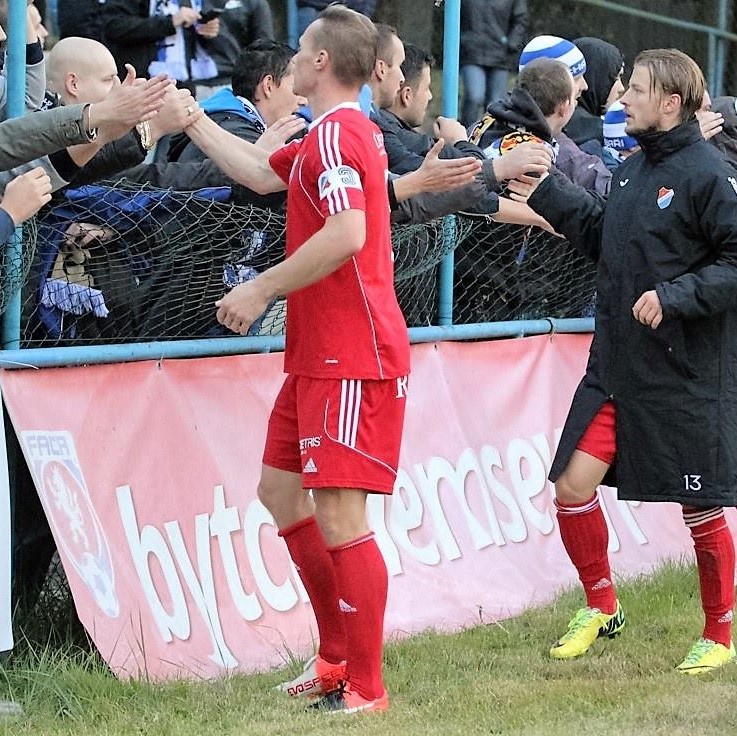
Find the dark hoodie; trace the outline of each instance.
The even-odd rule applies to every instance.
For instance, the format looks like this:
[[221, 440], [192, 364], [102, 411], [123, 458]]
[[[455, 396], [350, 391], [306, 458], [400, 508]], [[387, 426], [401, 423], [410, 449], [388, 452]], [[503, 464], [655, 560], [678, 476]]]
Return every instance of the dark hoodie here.
[[[600, 155], [603, 142], [603, 117], [607, 99], [614, 83], [624, 64], [623, 56], [615, 46], [601, 39], [590, 37], [576, 38], [574, 42], [583, 54], [586, 61], [587, 71], [583, 74], [589, 88], [582, 93], [573, 116], [564, 131], [574, 142], [588, 152]], [[591, 147], [584, 145], [590, 141], [594, 142]]]
[[[515, 88], [504, 99], [495, 101], [488, 105], [486, 114], [471, 130], [469, 140], [481, 147], [489, 159], [504, 151], [504, 138], [515, 133], [530, 134], [555, 147], [551, 131], [545, 118], [537, 104], [525, 89]], [[507, 143], [515, 145], [511, 139]]]

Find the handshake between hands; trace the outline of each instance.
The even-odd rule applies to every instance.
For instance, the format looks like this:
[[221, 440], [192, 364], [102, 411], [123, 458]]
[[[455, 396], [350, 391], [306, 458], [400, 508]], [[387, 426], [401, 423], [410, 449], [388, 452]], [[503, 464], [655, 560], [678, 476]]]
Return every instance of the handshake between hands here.
[[189, 90], [177, 88], [173, 80], [162, 74], [149, 79], [137, 78], [135, 70], [131, 65], [126, 65], [127, 74], [122, 83], [116, 79], [113, 88], [104, 100], [87, 105], [85, 119], [88, 131], [97, 131], [96, 142], [101, 145], [121, 137], [138, 124], [149, 124], [154, 142], [164, 135], [180, 132], [204, 115]]

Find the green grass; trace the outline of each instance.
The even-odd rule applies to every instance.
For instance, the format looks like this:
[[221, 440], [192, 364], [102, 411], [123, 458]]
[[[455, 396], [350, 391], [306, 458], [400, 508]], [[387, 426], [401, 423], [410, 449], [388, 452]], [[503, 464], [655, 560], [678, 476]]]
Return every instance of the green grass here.
[[23, 645], [0, 673], [0, 698], [13, 698], [24, 704], [24, 719], [0, 721], [0, 732], [10, 734], [180, 735], [343, 734], [398, 734], [412, 736], [485, 734], [567, 736], [736, 734], [737, 730], [737, 664], [703, 678], [685, 677], [672, 670], [700, 634], [702, 619], [694, 569], [673, 564], [651, 578], [641, 578], [620, 586], [619, 591], [629, 625], [618, 639], [599, 641], [588, 655], [573, 662], [553, 662], [546, 652], [581, 602], [577, 592], [566, 593], [553, 606], [532, 611], [516, 619], [470, 629], [454, 635], [422, 634], [386, 647], [386, 678], [393, 705], [386, 715], [345, 718], [331, 714], [305, 713], [300, 704], [272, 691], [273, 686], [298, 669], [212, 681], [157, 684], [117, 681], [93, 653], [50, 650], [35, 655]]

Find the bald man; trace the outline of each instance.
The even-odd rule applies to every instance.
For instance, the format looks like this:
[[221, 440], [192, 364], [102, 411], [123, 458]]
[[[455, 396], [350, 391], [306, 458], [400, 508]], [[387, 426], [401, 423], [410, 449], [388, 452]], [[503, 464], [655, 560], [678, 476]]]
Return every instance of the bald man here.
[[111, 53], [104, 45], [92, 39], [77, 37], [69, 37], [59, 41], [46, 55], [46, 67], [47, 89], [58, 96], [62, 103], [66, 105], [70, 104], [98, 102], [106, 97], [111, 90], [117, 75], [117, 66]]
[[[59, 41], [46, 56], [46, 72], [48, 92], [46, 100], [46, 107], [84, 103], [97, 103], [106, 98], [115, 85], [117, 77], [116, 62], [107, 47], [92, 38], [68, 37]], [[189, 91], [177, 89], [172, 84], [157, 115], [149, 121], [138, 125], [128, 134], [106, 146], [82, 169], [76, 172], [70, 181], [74, 186], [103, 178], [140, 164], [162, 136], [182, 131], [191, 120], [192, 114], [201, 114]]]

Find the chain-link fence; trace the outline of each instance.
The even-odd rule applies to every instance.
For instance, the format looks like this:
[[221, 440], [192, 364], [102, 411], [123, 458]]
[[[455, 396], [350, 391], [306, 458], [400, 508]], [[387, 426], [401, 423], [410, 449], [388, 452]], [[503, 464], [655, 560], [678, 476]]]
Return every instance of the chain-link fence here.
[[459, 244], [455, 256], [454, 283], [454, 311], [456, 323], [470, 323], [530, 319], [549, 317], [562, 318], [592, 317], [594, 313], [595, 291], [595, 266], [574, 250], [567, 241], [534, 227], [513, 226], [485, 221], [481, 218], [467, 218], [475, 221], [470, 235]]
[[[252, 277], [284, 258], [284, 218], [281, 212], [233, 205], [222, 200], [226, 192], [217, 189], [188, 193], [129, 186], [121, 181], [111, 186], [90, 186], [70, 191], [38, 215], [34, 226], [25, 229], [21, 347], [82, 345], [230, 336], [216, 321], [214, 304], [229, 288]], [[578, 317], [592, 314], [594, 269], [563, 240], [537, 229], [497, 224], [483, 217], [458, 216], [393, 229], [396, 292], [409, 327], [437, 324], [437, 265], [450, 251], [456, 250], [455, 323], [466, 323], [544, 317]], [[284, 332], [285, 303], [278, 299], [251, 328], [251, 335], [272, 335]], [[17, 278], [7, 284], [16, 287]]]

